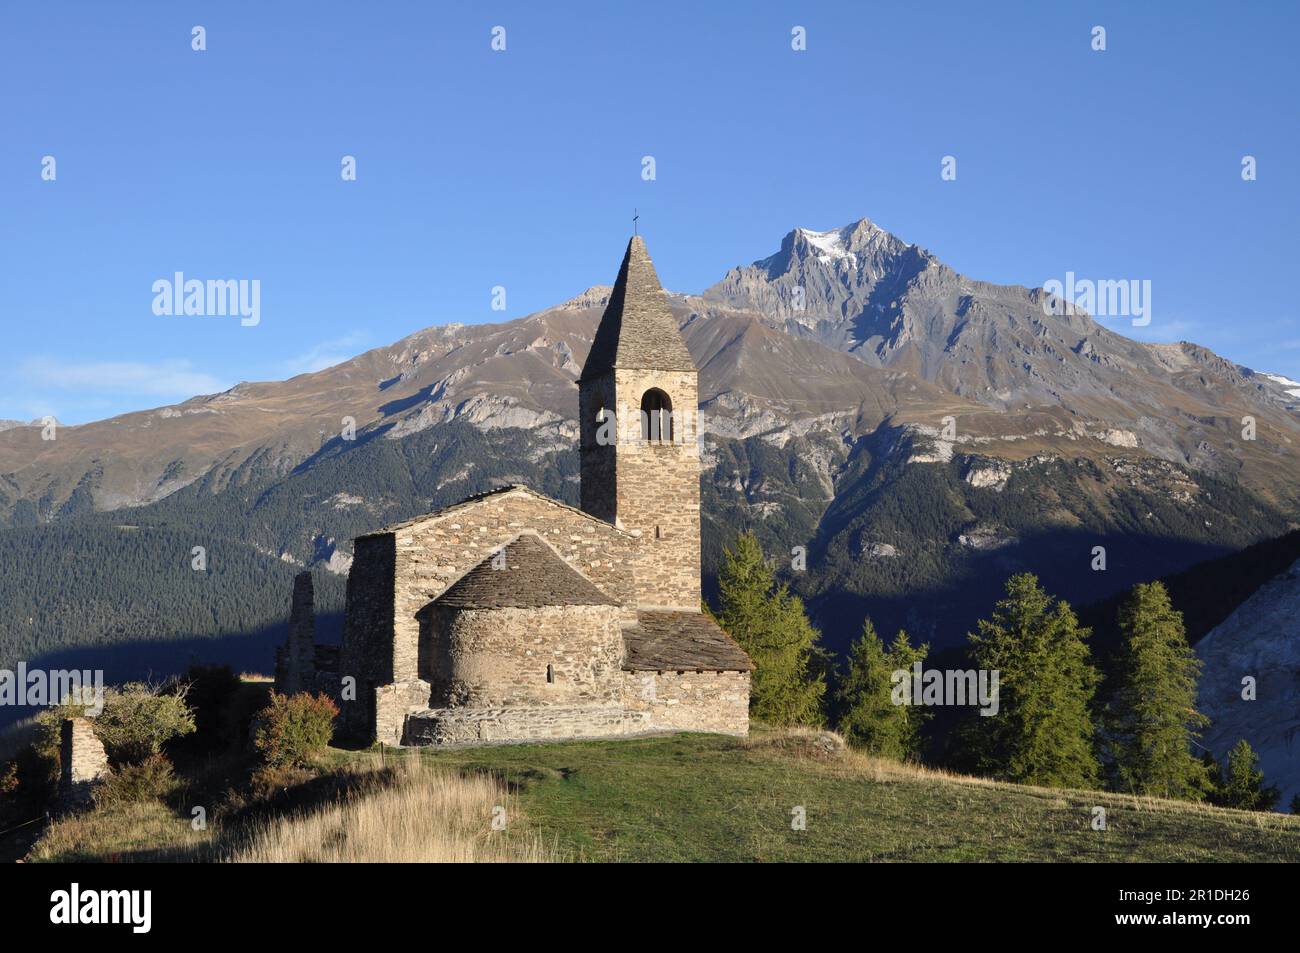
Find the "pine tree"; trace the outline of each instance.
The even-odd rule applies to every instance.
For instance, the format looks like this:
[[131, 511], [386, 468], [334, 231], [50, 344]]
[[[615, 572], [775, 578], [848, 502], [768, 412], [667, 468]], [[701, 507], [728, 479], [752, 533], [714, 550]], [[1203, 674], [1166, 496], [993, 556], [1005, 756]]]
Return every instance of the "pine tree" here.
[[928, 644], [913, 648], [905, 631], [900, 630], [888, 651], [869, 618], [864, 621], [863, 633], [850, 649], [847, 670], [836, 693], [841, 713], [838, 728], [849, 743], [876, 755], [901, 760], [913, 759], [919, 754], [921, 743], [919, 730], [925, 716], [923, 709], [909, 704], [895, 704], [893, 696], [894, 673], [901, 670], [908, 673], [909, 687], [913, 663], [924, 660], [928, 653]]
[[1230, 751], [1221, 773], [1215, 801], [1222, 806], [1246, 810], [1267, 811], [1272, 808], [1279, 796], [1279, 788], [1264, 785], [1264, 774], [1258, 767], [1258, 757], [1246, 740], [1241, 738]]
[[751, 687], [751, 714], [758, 720], [778, 725], [821, 724], [824, 719], [822, 708], [826, 688], [818, 641], [820, 636], [807, 617], [802, 601], [790, 592], [787, 584], [777, 584], [774, 569], [765, 562], [760, 545], [753, 533], [740, 534], [733, 549], [724, 550], [719, 576], [722, 606], [716, 620], [748, 652], [755, 665]]
[[977, 632], [969, 636], [978, 668], [999, 672], [999, 714], [975, 719], [973, 734], [979, 770], [1013, 782], [1065, 787], [1095, 786], [1100, 768], [1094, 750], [1094, 729], [1090, 707], [1100, 678], [1091, 663], [1085, 640], [1089, 635], [1067, 603], [1053, 599], [1040, 586], [1036, 577], [1026, 573], [1011, 577], [1006, 584], [1006, 598], [997, 603], [992, 620], [980, 620]]
[[1182, 614], [1173, 609], [1167, 591], [1161, 582], [1137, 585], [1119, 610], [1118, 624], [1125, 641], [1116, 696], [1111, 712], [1117, 775], [1121, 789], [1143, 795], [1201, 800], [1210, 786], [1204, 764], [1191, 753], [1191, 743], [1199, 737], [1196, 729], [1208, 725], [1208, 719], [1196, 711], [1197, 681], [1202, 666], [1186, 641]]

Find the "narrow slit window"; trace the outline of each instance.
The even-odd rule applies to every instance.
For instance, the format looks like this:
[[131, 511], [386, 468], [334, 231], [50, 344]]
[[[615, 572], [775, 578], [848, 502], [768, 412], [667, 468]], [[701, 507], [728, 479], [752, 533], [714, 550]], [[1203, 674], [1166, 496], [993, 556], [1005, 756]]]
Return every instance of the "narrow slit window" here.
[[546, 670], [546, 680], [548, 684], [554, 684], [554, 669], [553, 664], [548, 664]]

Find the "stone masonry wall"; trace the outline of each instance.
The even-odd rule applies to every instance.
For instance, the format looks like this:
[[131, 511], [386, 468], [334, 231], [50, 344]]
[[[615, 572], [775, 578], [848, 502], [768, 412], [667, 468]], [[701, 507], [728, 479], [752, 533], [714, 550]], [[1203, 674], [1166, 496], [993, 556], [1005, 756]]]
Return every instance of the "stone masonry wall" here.
[[717, 733], [745, 736], [749, 730], [749, 705], [750, 673], [744, 672], [624, 672], [624, 705], [630, 714], [641, 714], [646, 718], [649, 731], [687, 731]]
[[398, 743], [407, 713], [429, 708], [431, 687], [422, 674], [431, 671], [420, 659], [421, 624], [416, 615], [460, 576], [524, 530], [535, 531], [572, 566], [615, 600], [629, 607], [620, 611], [625, 621], [633, 620], [636, 589], [632, 572], [643, 548], [640, 540], [599, 519], [523, 489], [513, 489], [466, 503], [383, 533], [358, 538], [347, 588], [347, 605], [338, 675], [357, 678], [357, 700], [341, 703], [340, 724], [347, 733]]
[[339, 677], [355, 677], [355, 700], [341, 701], [339, 721], [343, 733], [363, 737], [372, 737], [375, 729], [376, 686], [392, 683], [392, 642], [394, 607], [395, 540], [390, 534], [358, 538], [355, 543], [354, 558], [347, 581], [345, 616], [339, 662]]
[[609, 738], [665, 731], [688, 731], [747, 736], [748, 729], [749, 673], [683, 672], [623, 672], [624, 699], [622, 705], [573, 707], [551, 706], [471, 707], [442, 708], [413, 714], [407, 719], [403, 743], [409, 745], [467, 745], [535, 740]]
[[283, 656], [283, 678], [276, 684], [276, 690], [284, 694], [291, 694], [311, 690], [315, 682], [315, 643], [314, 590], [310, 571], [295, 575], [291, 604], [288, 635]]
[[[643, 607], [679, 608], [695, 611], [699, 610], [701, 570], [700, 543], [700, 460], [697, 436], [698, 416], [697, 373], [691, 372], [640, 371], [619, 369], [614, 372], [620, 417], [620, 434], [616, 462], [617, 521], [627, 530], [640, 530], [647, 547], [647, 558], [639, 565], [637, 575], [638, 603]], [[640, 408], [642, 396], [651, 387], [664, 391], [672, 401], [674, 434], [671, 441], [642, 441]]]
[[595, 707], [587, 706], [579, 708], [551, 707], [473, 708], [440, 709], [416, 714], [409, 717], [404, 743], [410, 745], [466, 745], [534, 740], [565, 740], [618, 737], [647, 731], [644, 713], [628, 713], [620, 706]]
[[397, 683], [379, 686], [373, 690], [374, 717], [373, 739], [381, 743], [391, 745], [401, 745], [408, 716], [414, 711], [428, 709], [431, 690], [429, 683], [418, 678]]
[[593, 517], [521, 488], [486, 497], [395, 529], [395, 584], [391, 652], [393, 681], [411, 680], [419, 676], [419, 612], [464, 573], [526, 529], [534, 531], [578, 571], [619, 604], [635, 605], [633, 571], [641, 557], [640, 541]]
[[[647, 556], [637, 567], [637, 602], [644, 607], [699, 609], [700, 597], [700, 472], [697, 373], [619, 369], [580, 384], [581, 501], [583, 510], [637, 534], [645, 541]], [[674, 414], [672, 440], [642, 440], [641, 399], [651, 387], [661, 390], [669, 396]], [[615, 443], [602, 442], [597, 412], [601, 408], [615, 417]]]
[[427, 640], [422, 639], [421, 675], [433, 686], [431, 707], [470, 707], [619, 705], [622, 691], [622, 610], [614, 606], [561, 606], [532, 608], [460, 609], [438, 607], [430, 617]]
[[616, 500], [617, 496], [616, 443], [598, 441], [602, 422], [597, 418], [603, 410], [612, 420], [617, 408], [614, 389], [613, 372], [580, 384], [579, 397], [580, 505], [582, 510], [612, 524], [617, 518]]

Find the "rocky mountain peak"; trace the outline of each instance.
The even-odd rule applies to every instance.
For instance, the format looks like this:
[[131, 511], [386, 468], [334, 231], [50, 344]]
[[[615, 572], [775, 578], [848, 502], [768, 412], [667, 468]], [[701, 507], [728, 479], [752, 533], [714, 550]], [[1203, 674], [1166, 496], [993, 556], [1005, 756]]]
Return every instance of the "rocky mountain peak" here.
[[[803, 276], [805, 272], [825, 270], [851, 273], [870, 281], [889, 271], [893, 262], [913, 247], [864, 217], [853, 223], [825, 231], [797, 227], [785, 235], [777, 252], [748, 266], [766, 274], [770, 281], [788, 275]], [[739, 267], [728, 275], [745, 270]]]
[[[764, 314], [780, 329], [852, 352], [874, 364], [880, 363], [878, 349], [894, 347], [903, 329], [896, 306], [907, 290], [936, 268], [951, 279], [959, 278], [925, 251], [902, 240], [865, 218], [839, 228], [823, 231], [799, 227], [786, 234], [776, 254], [730, 270], [720, 282], [705, 291], [705, 297]], [[870, 347], [862, 348], [873, 337]]]

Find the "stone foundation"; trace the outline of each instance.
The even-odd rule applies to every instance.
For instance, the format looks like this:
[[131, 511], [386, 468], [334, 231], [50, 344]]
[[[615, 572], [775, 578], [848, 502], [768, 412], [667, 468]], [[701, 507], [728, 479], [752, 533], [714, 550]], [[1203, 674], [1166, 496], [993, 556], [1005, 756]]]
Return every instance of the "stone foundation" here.
[[[506, 706], [494, 707], [452, 707], [436, 709], [409, 710], [401, 716], [405, 727], [396, 731], [402, 745], [413, 746], [467, 745], [552, 740], [608, 739], [658, 732], [696, 732], [748, 736], [750, 674], [737, 672], [623, 672], [623, 705], [571, 707]], [[397, 716], [395, 694], [394, 705], [384, 723], [383, 741], [393, 744]]]
[[626, 712], [621, 706], [564, 708], [556, 707], [454, 708], [423, 711], [411, 714], [407, 721], [403, 744], [415, 746], [446, 745], [471, 745], [525, 741], [615, 738], [651, 730], [643, 714]]

